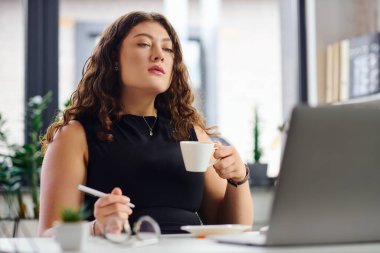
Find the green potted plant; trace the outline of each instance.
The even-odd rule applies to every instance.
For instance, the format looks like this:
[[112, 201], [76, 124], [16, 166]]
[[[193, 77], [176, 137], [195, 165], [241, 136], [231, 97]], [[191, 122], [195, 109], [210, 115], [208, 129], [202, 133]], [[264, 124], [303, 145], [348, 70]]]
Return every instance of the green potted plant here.
[[[11, 219], [17, 217], [25, 217], [26, 207], [22, 200], [21, 185], [22, 187], [22, 177], [23, 171], [18, 168], [13, 167], [11, 157], [12, 159], [12, 153], [10, 149], [10, 145], [7, 138], [7, 133], [5, 129], [6, 122], [1, 113], [0, 114], [0, 151], [1, 149], [0, 158], [0, 191], [7, 205], [8, 209], [1, 214], [0, 219]], [[18, 205], [15, 204], [16, 198]]]
[[[52, 93], [48, 92], [44, 97], [36, 96], [29, 99], [26, 119], [30, 125], [30, 129], [29, 133], [30, 141], [22, 145], [13, 144], [9, 144], [6, 135], [4, 128], [5, 121], [1, 116], [0, 121], [0, 140], [2, 149], [0, 149], [0, 173], [1, 193], [6, 197], [9, 208], [9, 218], [19, 218], [23, 219], [27, 218], [38, 219], [39, 213], [39, 195], [38, 191], [39, 183], [39, 176], [42, 160], [39, 141], [42, 131], [43, 119], [42, 121], [43, 114], [52, 98]], [[33, 206], [33, 212], [28, 214], [23, 195], [25, 192], [31, 195]], [[12, 211], [16, 209], [16, 214]]]
[[[1, 219], [8, 218], [13, 216], [13, 201], [15, 193], [20, 187], [20, 182], [21, 178], [15, 174], [10, 165], [9, 161], [8, 156], [4, 155], [0, 155], [0, 189], [4, 200], [7, 204], [8, 208], [7, 212], [2, 214]], [[7, 136], [4, 127], [5, 123], [6, 123], [1, 113], [0, 114], [0, 146], [1, 150], [6, 149], [8, 146]]]
[[260, 163], [261, 156], [263, 155], [263, 151], [260, 145], [260, 132], [259, 123], [258, 109], [256, 108], [254, 112], [254, 127], [253, 132], [254, 138], [253, 159], [255, 163]]
[[55, 238], [60, 245], [63, 250], [78, 251], [82, 249], [85, 241], [86, 241], [89, 235], [89, 228], [88, 223], [84, 220], [87, 215], [83, 206], [77, 210], [70, 208], [63, 208], [61, 212], [61, 222], [55, 226]]
[[17, 194], [20, 190], [22, 178], [21, 175], [22, 174], [20, 170], [16, 169], [9, 165], [9, 164], [5, 159], [0, 162], [0, 178], [1, 190], [3, 198], [7, 205], [8, 209], [6, 212], [0, 219], [6, 218], [7, 219], [17, 216], [21, 212], [25, 213], [25, 205], [18, 207], [15, 206], [14, 203], [16, 196], [19, 204], [21, 202], [19, 193]]
[[270, 182], [267, 176], [267, 164], [261, 163], [261, 158], [263, 154], [263, 150], [261, 146], [260, 139], [261, 134], [260, 123], [260, 119], [258, 111], [258, 110], [257, 106], [254, 111], [254, 121], [253, 134], [254, 138], [253, 153], [253, 161], [255, 162], [247, 165], [250, 167], [251, 174], [250, 172], [250, 184], [253, 186], [269, 186]]

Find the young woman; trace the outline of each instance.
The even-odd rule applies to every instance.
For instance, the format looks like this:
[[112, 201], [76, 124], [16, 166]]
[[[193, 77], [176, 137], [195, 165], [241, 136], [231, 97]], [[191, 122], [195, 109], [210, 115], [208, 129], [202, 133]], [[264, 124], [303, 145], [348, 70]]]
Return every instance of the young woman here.
[[[210, 142], [211, 128], [206, 127], [201, 116], [192, 105], [193, 97], [190, 88], [187, 70], [183, 62], [181, 48], [177, 34], [164, 16], [155, 13], [133, 12], [119, 18], [106, 29], [85, 67], [83, 76], [71, 99], [71, 103], [58, 123], [53, 123], [48, 129], [43, 142], [43, 148], [45, 152], [41, 175], [41, 204], [39, 233], [43, 236], [51, 235], [53, 221], [59, 220], [61, 207], [79, 208], [83, 203], [93, 210], [93, 216], [88, 219], [92, 222], [92, 233], [97, 235], [102, 233], [107, 218], [115, 216], [128, 220], [131, 224], [143, 215], [150, 215], [158, 222], [163, 233], [181, 233], [180, 225], [219, 224], [228, 223], [253, 224], [253, 206], [248, 183], [245, 183], [248, 172], [235, 148], [215, 143], [218, 148], [214, 154], [214, 159], [221, 159], [204, 173], [190, 173], [185, 171], [178, 141], [187, 140]], [[75, 188], [76, 184], [82, 184], [110, 194], [99, 199], [86, 196]], [[137, 206], [133, 210], [129, 207], [128, 202], [132, 202]]]

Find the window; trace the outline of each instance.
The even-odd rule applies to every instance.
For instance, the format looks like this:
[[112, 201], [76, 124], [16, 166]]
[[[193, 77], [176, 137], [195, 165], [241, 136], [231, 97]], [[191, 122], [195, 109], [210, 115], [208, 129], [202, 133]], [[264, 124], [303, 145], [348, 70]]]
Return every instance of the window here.
[[[212, 35], [205, 39], [200, 14], [201, 5], [199, 1], [189, 0], [187, 6], [188, 20], [187, 24], [189, 39], [182, 42], [185, 61], [189, 70], [193, 87], [197, 95], [196, 106], [206, 114], [209, 125], [218, 125], [223, 138], [237, 147], [244, 161], [253, 162], [253, 122], [255, 105], [259, 108], [261, 124], [261, 144], [264, 150], [263, 162], [269, 162], [269, 174], [274, 176], [278, 173], [281, 145], [279, 127], [282, 123], [281, 94], [280, 33], [279, 4], [277, 0], [261, 0], [243, 1], [229, 0], [219, 1], [217, 22], [211, 31]], [[86, 1], [86, 10], [76, 1], [61, 0], [60, 17], [60, 100], [61, 105], [67, 100], [79, 81], [83, 65], [92, 50], [97, 36], [105, 26], [121, 15], [134, 10], [153, 11], [164, 13], [164, 1], [147, 0], [141, 1], [130, 0], [122, 1]]]
[[0, 41], [0, 58], [3, 60], [0, 68], [0, 112], [6, 121], [5, 129], [7, 130], [9, 142], [22, 144], [24, 140], [23, 128], [24, 130], [24, 44], [24, 8], [23, 1], [18, 0], [0, 1], [0, 27], [2, 39]]

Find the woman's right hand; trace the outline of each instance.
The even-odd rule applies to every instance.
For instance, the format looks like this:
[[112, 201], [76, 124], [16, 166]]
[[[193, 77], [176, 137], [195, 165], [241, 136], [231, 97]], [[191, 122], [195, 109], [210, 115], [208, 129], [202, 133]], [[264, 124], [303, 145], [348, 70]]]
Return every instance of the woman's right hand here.
[[107, 221], [110, 217], [118, 217], [122, 219], [127, 221], [129, 217], [132, 213], [132, 209], [129, 206], [130, 200], [127, 196], [123, 196], [120, 188], [118, 186], [112, 190], [112, 192], [103, 197], [98, 199], [95, 203], [94, 207], [95, 227], [95, 235], [103, 234], [103, 230], [105, 225]]

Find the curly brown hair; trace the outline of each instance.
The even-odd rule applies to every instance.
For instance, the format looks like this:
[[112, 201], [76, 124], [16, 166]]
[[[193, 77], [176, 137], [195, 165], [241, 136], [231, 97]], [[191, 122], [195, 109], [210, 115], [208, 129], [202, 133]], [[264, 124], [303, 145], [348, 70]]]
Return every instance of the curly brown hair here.
[[97, 135], [101, 140], [112, 141], [111, 129], [113, 124], [111, 119], [111, 115], [121, 115], [122, 111], [121, 97], [121, 84], [119, 80], [119, 72], [113, 70], [114, 63], [118, 56], [121, 44], [124, 39], [129, 33], [131, 29], [140, 23], [147, 21], [156, 22], [163, 26], [169, 35], [173, 45], [174, 55], [174, 61], [170, 87], [165, 92], [160, 94], [156, 97], [155, 104], [158, 111], [170, 117], [173, 128], [172, 137], [177, 140], [181, 140], [188, 139], [190, 135], [190, 130], [194, 125], [198, 126], [209, 135], [214, 135], [211, 131], [215, 127], [206, 127], [203, 116], [192, 106], [194, 100], [194, 96], [190, 88], [188, 71], [183, 61], [182, 51], [179, 39], [174, 29], [168, 21], [163, 15], [156, 13], [134, 12], [122, 16], [110, 25], [103, 33], [99, 42], [83, 68], [83, 74], [78, 86], [71, 96], [70, 104], [59, 119], [48, 127], [47, 131], [41, 142], [43, 154], [46, 151], [48, 144], [52, 142], [55, 134], [58, 131], [72, 120], [85, 113], [90, 112], [96, 115], [101, 127]]

